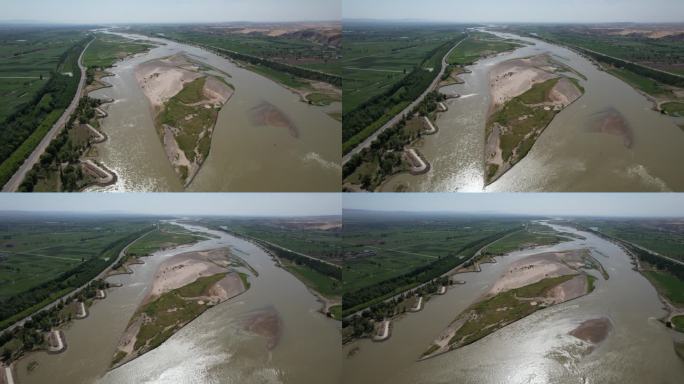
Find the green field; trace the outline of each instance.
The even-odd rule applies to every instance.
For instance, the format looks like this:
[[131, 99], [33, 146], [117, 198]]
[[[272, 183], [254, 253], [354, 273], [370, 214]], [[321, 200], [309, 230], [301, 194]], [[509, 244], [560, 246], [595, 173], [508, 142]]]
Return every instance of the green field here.
[[684, 306], [684, 281], [683, 281], [668, 273], [659, 271], [644, 271], [643, 273], [669, 301], [678, 306]]
[[525, 229], [514, 233], [502, 239], [487, 247], [486, 253], [494, 255], [504, 255], [508, 253], [528, 247], [550, 245], [558, 243], [567, 240], [567, 239], [552, 233], [541, 233], [529, 229]]
[[85, 37], [85, 31], [72, 28], [59, 28], [23, 27], [25, 28], [9, 29], [0, 31], [0, 122], [4, 120], [21, 105], [28, 104], [37, 93], [47, 82], [53, 72], [73, 71], [73, 68], [60, 68], [61, 57], [74, 45]]
[[676, 102], [669, 102], [667, 103], [663, 103], [661, 106], [662, 110], [667, 114], [673, 116], [679, 117], [683, 117], [684, 115], [684, 103]]
[[351, 27], [345, 26], [344, 39], [340, 63], [343, 79], [343, 109], [344, 113], [348, 112], [374, 97], [388, 90], [396, 83], [421, 64], [431, 51], [449, 41], [461, 35], [462, 28], [439, 28], [435, 30], [405, 26], [399, 27], [369, 26], [361, 26]]
[[98, 34], [96, 38], [90, 45], [86, 51], [83, 58], [84, 65], [88, 67], [95, 67], [106, 68], [110, 67], [119, 60], [131, 55], [144, 52], [154, 47], [154, 45], [138, 42], [115, 35], [105, 34]]
[[305, 265], [298, 265], [294, 263], [284, 262], [285, 268], [301, 280], [308, 286], [317, 292], [329, 298], [334, 298], [340, 296], [341, 285], [340, 281], [329, 277]]
[[320, 259], [339, 264], [341, 255], [340, 257], [341, 228], [338, 226], [330, 228], [313, 226], [308, 228], [304, 228], [294, 223], [288, 225], [277, 222], [265, 222], [262, 220], [235, 220], [230, 224], [230, 229], [234, 232], [267, 241], [285, 248]]
[[592, 221], [583, 221], [582, 224], [588, 227], [597, 227], [599, 231], [607, 235], [631, 242], [660, 254], [684, 261], [684, 232], [676, 222], [671, 223], [667, 220], [658, 221], [654, 220], [628, 221], [614, 220]]
[[193, 243], [207, 238], [204, 237], [187, 233], [182, 233], [168, 232], [163, 230], [152, 232], [132, 244], [127, 250], [127, 255], [136, 256], [147, 256], [158, 250], [165, 248], [175, 247], [180, 245]]
[[374, 252], [373, 256], [354, 257], [346, 260], [343, 272], [344, 291], [349, 292], [401, 275], [443, 257], [463, 257], [456, 254], [458, 249], [473, 241], [519, 225], [519, 222], [475, 220], [455, 220], [423, 223], [418, 227], [412, 222], [397, 222], [385, 225], [378, 225], [372, 222], [364, 223], [359, 222], [345, 223], [343, 243], [344, 251], [357, 253], [368, 250]]
[[482, 57], [515, 49], [522, 46], [520, 44], [502, 39], [498, 38], [494, 35], [487, 33], [474, 32], [450, 54], [447, 60], [447, 64], [467, 65], [471, 65]]
[[636, 88], [648, 94], [655, 95], [671, 96], [673, 94], [661, 83], [652, 79], [622, 68], [611, 68], [607, 71]]
[[337, 75], [340, 73], [337, 59], [338, 51], [335, 47], [316, 43], [303, 39], [299, 39], [292, 37], [273, 37], [255, 34], [227, 33], [218, 33], [210, 27], [196, 26], [155, 26], [142, 28], [141, 32], [149, 34], [163, 33], [163, 37], [180, 40], [226, 49], [274, 61]]
[[100, 257], [113, 241], [140, 229], [142, 225], [116, 221], [97, 223], [66, 222], [52, 224], [20, 223], [4, 224], [3, 233], [0, 242], [0, 301], [27, 290], [45, 281], [52, 279], [92, 258]]

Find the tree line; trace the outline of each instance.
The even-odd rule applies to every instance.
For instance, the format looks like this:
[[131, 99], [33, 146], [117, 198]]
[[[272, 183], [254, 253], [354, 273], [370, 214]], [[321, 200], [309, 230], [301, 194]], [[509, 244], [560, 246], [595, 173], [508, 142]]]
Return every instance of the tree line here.
[[[343, 298], [343, 314], [348, 314], [356, 310], [361, 306], [368, 303], [391, 295], [408, 287], [414, 286], [436, 278], [449, 271], [462, 263], [462, 258], [454, 256], [448, 256], [439, 258], [433, 262], [416, 268], [406, 273], [345, 294]], [[473, 257], [478, 250], [487, 244], [512, 232], [520, 229], [517, 225], [516, 227], [481, 238], [470, 242], [462, 246], [455, 254], [467, 257], [466, 263]]]
[[300, 255], [296, 253], [278, 247], [272, 246], [269, 244], [259, 240], [255, 240], [262, 246], [274, 253], [279, 257], [284, 258], [301, 265], [305, 265], [313, 269], [322, 274], [335, 279], [340, 280], [342, 279], [342, 275], [341, 268], [318, 260]]
[[[72, 100], [77, 90], [80, 79], [80, 71], [74, 73], [70, 76], [53, 71], [50, 78], [46, 83], [33, 97], [31, 101], [19, 108], [5, 119], [0, 125], [0, 163], [5, 162], [36, 130], [41, 124], [53, 111], [66, 109]], [[61, 55], [59, 67], [78, 68], [78, 56], [89, 39], [83, 39]], [[4, 184], [14, 171], [20, 166], [24, 159], [16, 159], [15, 164], [10, 164], [10, 173], [1, 177], [4, 179], [0, 181]]]
[[[322, 81], [339, 87], [343, 86], [341, 77], [326, 73], [274, 61], [218, 47], [210, 46], [199, 43], [193, 43], [208, 50], [216, 52], [220, 55], [224, 55], [234, 59], [244, 61], [254, 65], [259, 65], [279, 71], [284, 72], [303, 78], [316, 81]], [[182, 41], [165, 36], [166, 39]]]
[[[353, 156], [348, 162], [343, 165], [343, 178], [350, 176], [359, 166], [365, 162], [376, 160], [379, 165], [378, 173], [373, 179], [369, 175], [364, 175], [364, 180], [361, 180], [363, 188], [367, 190], [375, 184], [380, 184], [385, 177], [395, 173], [395, 169], [401, 165], [401, 153], [405, 146], [421, 136], [422, 132], [410, 132], [404, 129], [407, 122], [407, 116], [403, 116], [398, 123], [379, 134], [377, 138], [371, 144], [369, 148], [365, 148], [360, 152]], [[446, 99], [446, 96], [437, 91], [432, 91], [409, 113], [409, 117], [418, 114], [422, 116], [427, 116], [431, 113], [436, 110], [438, 103]]]
[[[76, 123], [85, 124], [97, 116], [95, 110], [103, 101], [85, 96], [79, 100], [77, 108], [70, 118], [64, 130], [51, 142], [32, 169], [28, 171], [19, 187], [19, 192], [32, 192], [40, 179], [49, 177], [49, 173], [58, 170], [61, 183], [61, 191], [70, 192], [77, 191], [83, 188], [85, 176], [80, 165], [80, 158], [84, 151], [90, 146], [89, 142], [82, 144], [75, 143], [71, 138], [71, 132]], [[62, 167], [62, 163], [67, 165]]]

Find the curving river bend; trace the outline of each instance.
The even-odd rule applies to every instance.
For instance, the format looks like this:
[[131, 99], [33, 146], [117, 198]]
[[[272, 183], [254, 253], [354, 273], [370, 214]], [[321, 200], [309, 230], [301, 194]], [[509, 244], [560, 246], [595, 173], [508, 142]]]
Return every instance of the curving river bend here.
[[[271, 80], [238, 66], [234, 62], [201, 48], [164, 39], [121, 33], [115, 33], [120, 36], [151, 41], [164, 44], [149, 51], [123, 60], [108, 70], [115, 75], [103, 79], [113, 87], [92, 91], [91, 97], [116, 100], [111, 104], [104, 104], [109, 116], [102, 120], [101, 125], [109, 140], [97, 146], [98, 160], [117, 173], [119, 179], [115, 185], [92, 190], [123, 191], [183, 191], [182, 186], [165, 154], [154, 125], [149, 104], [135, 78], [135, 67], [143, 62], [182, 53], [217, 70], [216, 74], [227, 76], [226, 80], [235, 86], [235, 93], [219, 113], [213, 136], [210, 154], [187, 190], [196, 191], [338, 191], [341, 177], [341, 124], [326, 113], [342, 108], [339, 103], [324, 107], [311, 106], [298, 100], [299, 96]], [[256, 124], [249, 114], [265, 102], [282, 111], [292, 122], [299, 134], [293, 135], [287, 128]]]
[[[122, 283], [124, 287], [109, 289], [107, 299], [95, 303], [90, 309], [88, 318], [74, 321], [65, 332], [67, 348], [62, 354], [52, 355], [42, 352], [32, 354], [16, 363], [16, 380], [18, 384], [45, 383], [131, 383], [297, 383], [312, 384], [337, 382], [341, 374], [339, 323], [317, 312], [321, 305], [302, 283], [283, 269], [276, 266], [270, 256], [254, 245], [226, 233], [184, 223], [185, 228], [210, 234], [218, 237], [191, 245], [159, 252], [143, 259], [145, 264], [132, 266], [134, 274], [109, 277], [108, 282]], [[229, 246], [234, 253], [245, 260], [260, 273], [258, 277], [250, 276], [251, 288], [243, 294], [206, 311], [156, 349], [112, 371], [107, 371], [119, 339], [132, 315], [145, 296], [159, 264], [170, 257], [183, 252], [212, 249]], [[281, 333], [279, 343], [269, 352], [266, 338], [244, 331], [244, 323], [252, 313], [274, 309], [281, 321]], [[39, 363], [31, 373], [27, 373], [27, 366], [32, 361]]]
[[[418, 176], [400, 174], [387, 181], [382, 191], [393, 191], [400, 185], [411, 191], [584, 191], [684, 191], [684, 175], [678, 165], [684, 163], [684, 131], [677, 127], [676, 120], [652, 110], [652, 103], [629, 85], [609, 74], [600, 70], [589, 60], [571, 50], [536, 39], [509, 34], [486, 31], [501, 37], [522, 40], [532, 44], [507, 53], [483, 59], [468, 67], [473, 73], [459, 75], [466, 82], [442, 88], [443, 93], [463, 95], [458, 99], [447, 100], [448, 111], [440, 114], [437, 120], [439, 131], [434, 135], [425, 137], [420, 150], [431, 163], [432, 168], [428, 173]], [[557, 60], [570, 66], [588, 78], [580, 84], [587, 90], [580, 99], [558, 114], [542, 134], [526, 157], [493, 184], [484, 188], [484, 148], [486, 115], [490, 105], [489, 72], [491, 67], [506, 60], [536, 55], [549, 52]], [[593, 130], [597, 117], [616, 110], [628, 124], [632, 139], [631, 146], [626, 146], [621, 136]]]
[[[684, 375], [684, 362], [675, 355], [672, 338], [684, 338], [657, 320], [666, 314], [655, 290], [645, 278], [633, 270], [629, 256], [613, 243], [589, 233], [563, 226], [551, 225], [557, 230], [581, 235], [586, 238], [519, 252], [496, 258], [497, 264], [483, 264], [482, 272], [459, 274], [457, 279], [466, 281], [466, 285], [456, 285], [444, 295], [431, 299], [421, 311], [395, 321], [392, 336], [386, 342], [376, 343], [365, 340], [346, 345], [343, 350], [343, 383], [420, 383], [424, 384], [463, 383], [491, 384], [498, 383], [558, 383], [562, 384], [589, 383], [680, 383]], [[583, 248], [590, 248], [593, 256], [603, 264], [611, 277], [606, 282], [594, 271], [590, 272], [598, 277], [596, 290], [588, 295], [566, 303], [542, 310], [501, 329], [470, 345], [422, 362], [415, 361], [427, 347], [458, 314], [487, 291], [512, 262], [535, 253]], [[575, 347], [578, 340], [567, 334], [584, 320], [607, 316], [613, 324], [613, 329], [606, 340], [592, 353], [584, 357]], [[351, 358], [346, 355], [354, 347], [360, 348]]]

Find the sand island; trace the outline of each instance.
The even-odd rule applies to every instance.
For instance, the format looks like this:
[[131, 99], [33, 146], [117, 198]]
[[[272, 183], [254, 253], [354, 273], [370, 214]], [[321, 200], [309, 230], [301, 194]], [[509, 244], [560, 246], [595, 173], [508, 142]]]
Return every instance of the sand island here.
[[250, 286], [245, 273], [239, 272], [234, 268], [246, 266], [242, 259], [232, 256], [229, 249], [222, 248], [208, 251], [187, 252], [173, 256], [160, 265], [155, 275], [151, 289], [133, 316], [120, 340], [112, 362], [112, 369], [122, 365], [157, 347], [179, 330], [208, 309], [246, 291]]
[[492, 102], [486, 127], [485, 158], [485, 183], [489, 184], [495, 181], [525, 156], [529, 151], [543, 131], [553, 119], [555, 115], [582, 96], [584, 90], [577, 78], [570, 76], [584, 77], [569, 67], [555, 60], [548, 54], [540, 54], [532, 57], [508, 60], [493, 67], [490, 73], [490, 85]]
[[212, 134], [219, 112], [234, 93], [234, 87], [223, 78], [210, 74], [208, 68], [192, 61], [185, 55], [178, 54], [165, 58], [152, 60], [141, 64], [135, 69], [136, 78], [151, 105], [156, 128], [164, 147], [165, 152], [184, 186], [188, 186], [208, 156], [210, 151]]
[[505, 273], [497, 280], [483, 297], [462, 312], [438, 337], [422, 355], [421, 359], [429, 358], [470, 344], [496, 331], [541, 309], [569, 301], [588, 294], [594, 290], [596, 278], [585, 271], [589, 269], [595, 269], [607, 280], [608, 275], [600, 263], [585, 249], [560, 252], [550, 252], [531, 255], [512, 263]]

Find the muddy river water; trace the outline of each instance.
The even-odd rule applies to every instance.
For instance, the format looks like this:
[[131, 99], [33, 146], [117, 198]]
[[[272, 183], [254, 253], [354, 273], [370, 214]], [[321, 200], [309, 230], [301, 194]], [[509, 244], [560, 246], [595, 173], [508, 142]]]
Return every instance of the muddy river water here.
[[[618, 246], [595, 235], [568, 227], [554, 226], [557, 230], [578, 234], [586, 238], [534, 249], [515, 252], [503, 257], [496, 257], [496, 264], [483, 264], [482, 272], [459, 274], [457, 278], [467, 282], [463, 285], [456, 285], [444, 295], [431, 299], [421, 311], [394, 321], [392, 337], [384, 342], [359, 341], [344, 346], [343, 383], [482, 383], [674, 383], [680, 383], [684, 375], [684, 362], [677, 357], [673, 348], [673, 339], [682, 337], [657, 320], [666, 314], [655, 290], [645, 278], [632, 269], [631, 260]], [[472, 344], [425, 361], [417, 362], [417, 358], [460, 312], [484, 294], [512, 262], [528, 255], [548, 251], [586, 248], [591, 249], [593, 256], [602, 263], [610, 276], [605, 281], [594, 271], [589, 272], [598, 278], [596, 290], [589, 295], [540, 311], [499, 330]], [[578, 347], [579, 340], [567, 334], [585, 320], [606, 317], [612, 322], [613, 328], [607, 339], [590, 354], [583, 356]], [[360, 348], [352, 357], [346, 355], [354, 348]]]
[[[675, 120], [652, 110], [652, 103], [630, 86], [613, 76], [600, 70], [586, 58], [568, 49], [535, 39], [500, 33], [494, 33], [498, 36], [523, 40], [531, 44], [513, 51], [481, 60], [468, 68], [472, 73], [460, 75], [464, 83], [442, 88], [445, 94], [461, 94], [461, 98], [448, 100], [448, 111], [439, 115], [437, 122], [439, 130], [436, 134], [425, 138], [420, 150], [433, 166], [428, 173], [418, 176], [402, 174], [390, 179], [383, 187], [383, 191], [393, 191], [401, 185], [412, 191], [678, 191], [684, 190], [684, 175], [678, 165], [684, 161], [684, 131], [677, 127]], [[494, 65], [513, 58], [528, 57], [546, 52], [586, 76], [587, 80], [580, 83], [587, 90], [581, 98], [558, 114], [542, 134], [527, 156], [494, 183], [484, 188], [484, 155], [485, 125], [491, 98], [489, 92], [489, 71]], [[629, 130], [620, 135], [595, 129], [598, 119], [607, 113], [620, 115]]]
[[[340, 108], [339, 102], [327, 107], [312, 106], [299, 101], [299, 96], [270, 80], [240, 67], [233, 62], [203, 49], [167, 40], [127, 34], [118, 34], [126, 37], [143, 39], [165, 44], [144, 53], [128, 58], [108, 70], [115, 76], [104, 78], [113, 86], [90, 93], [91, 97], [114, 99], [114, 103], [104, 106], [110, 116], [102, 120], [102, 128], [109, 139], [98, 146], [98, 160], [118, 174], [116, 185], [96, 189], [119, 191], [179, 191], [183, 188], [164, 152], [161, 142], [155, 130], [150, 106], [135, 78], [135, 68], [140, 63], [181, 53], [221, 72], [235, 88], [235, 93], [219, 113], [213, 136], [210, 154], [201, 169], [187, 189], [191, 191], [338, 191], [341, 177], [341, 124], [326, 113]], [[297, 130], [297, 135], [282, 127], [258, 124], [249, 114], [264, 103], [270, 104], [285, 114]]]
[[[270, 256], [252, 244], [224, 233], [196, 226], [184, 225], [193, 230], [209, 233], [218, 237], [188, 246], [159, 252], [144, 259], [145, 265], [132, 265], [133, 274], [113, 276], [107, 280], [113, 283], [122, 283], [123, 287], [110, 289], [106, 299], [95, 303], [86, 319], [74, 321], [65, 331], [67, 350], [60, 354], [35, 353], [17, 363], [15, 378], [18, 384], [43, 383], [268, 383], [336, 383], [341, 374], [339, 323], [317, 312], [321, 305], [303, 284], [283, 269], [276, 266]], [[173, 255], [189, 251], [213, 249], [226, 246], [257, 270], [259, 277], [250, 276], [251, 288], [243, 294], [206, 311], [156, 349], [112, 371], [107, 371], [120, 336], [137, 307], [146, 294], [158, 265]], [[256, 313], [275, 313], [280, 320], [281, 334], [275, 346], [270, 349], [268, 339], [245, 330], [245, 323]], [[32, 360], [38, 363], [31, 373], [27, 373], [27, 366]]]

